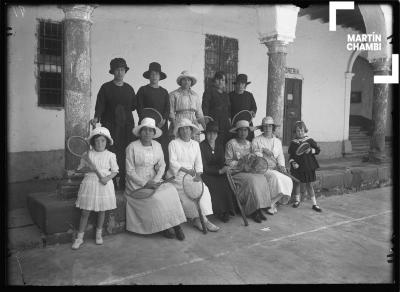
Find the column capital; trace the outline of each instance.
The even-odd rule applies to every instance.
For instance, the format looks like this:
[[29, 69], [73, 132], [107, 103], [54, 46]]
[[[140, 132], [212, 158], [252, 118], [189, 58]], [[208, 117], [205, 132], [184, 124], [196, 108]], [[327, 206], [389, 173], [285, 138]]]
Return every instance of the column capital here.
[[263, 43], [268, 47], [268, 56], [269, 54], [278, 53], [282, 53], [287, 54], [287, 47], [288, 43], [280, 40], [271, 40]]
[[92, 23], [91, 17], [93, 10], [99, 6], [94, 4], [92, 5], [58, 5], [58, 8], [62, 9], [64, 11], [66, 20], [71, 19], [76, 19], [86, 21]]
[[371, 60], [370, 61], [371, 65], [374, 72], [380, 72], [384, 71], [387, 72], [391, 70], [391, 58], [376, 58]]

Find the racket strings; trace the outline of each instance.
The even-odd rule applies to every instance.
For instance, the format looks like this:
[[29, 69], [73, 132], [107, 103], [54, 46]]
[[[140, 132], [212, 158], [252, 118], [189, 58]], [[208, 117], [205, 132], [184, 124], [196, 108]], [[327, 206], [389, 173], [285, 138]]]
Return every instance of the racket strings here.
[[70, 152], [75, 155], [80, 157], [84, 155], [85, 153], [89, 151], [90, 148], [89, 145], [84, 138], [77, 136], [73, 136], [69, 138], [68, 141], [67, 145]]
[[194, 178], [190, 176], [186, 176], [183, 181], [183, 188], [185, 192], [185, 193], [189, 198], [196, 199], [200, 198], [203, 192], [203, 187], [204, 189], [203, 182], [201, 181], [194, 181]]

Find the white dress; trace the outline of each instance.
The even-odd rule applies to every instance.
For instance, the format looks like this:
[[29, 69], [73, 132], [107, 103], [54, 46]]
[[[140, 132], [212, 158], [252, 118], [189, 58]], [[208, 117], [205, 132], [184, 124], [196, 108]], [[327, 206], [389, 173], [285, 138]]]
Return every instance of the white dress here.
[[[114, 209], [116, 208], [116, 200], [113, 181], [109, 180], [107, 184], [103, 185], [99, 180], [98, 176], [93, 172], [87, 172], [85, 175], [80, 185], [77, 200], [75, 204], [77, 208], [93, 211], [104, 211]], [[88, 156], [97, 168], [101, 175], [106, 176], [111, 174], [111, 172], [118, 172], [119, 169], [117, 163], [115, 154], [107, 150], [100, 152], [93, 150], [89, 150]], [[84, 166], [88, 166], [85, 160], [81, 159], [78, 170], [83, 168]]]
[[[194, 169], [198, 172], [203, 172], [203, 167], [200, 147], [198, 142], [191, 139], [190, 141], [186, 142], [179, 138], [171, 141], [168, 146], [170, 163], [168, 172], [167, 173], [167, 177], [175, 176], [174, 185], [178, 192], [185, 214], [187, 218], [195, 218], [199, 216], [195, 203], [185, 195], [182, 184], [183, 177], [185, 173], [178, 170], [182, 167], [189, 169]], [[204, 184], [204, 191], [199, 203], [201, 209], [204, 216], [213, 214], [211, 198], [208, 187]]]
[[[268, 138], [261, 134], [253, 139], [252, 143], [252, 147], [255, 154], [259, 156], [264, 156], [268, 161], [269, 167], [275, 168], [276, 163], [274, 162], [275, 160], [279, 166], [285, 166], [285, 159], [283, 153], [282, 144], [280, 140], [276, 137]], [[283, 195], [279, 202], [286, 204], [290, 199], [293, 187], [293, 183], [291, 178], [283, 174], [276, 170], [268, 169], [265, 175], [267, 179], [271, 192], [271, 198], [275, 197], [278, 195]], [[262, 149], [266, 148], [272, 152], [275, 159], [272, 159], [264, 154]]]
[[[160, 181], [165, 169], [165, 164], [163, 152], [160, 143], [153, 140], [151, 146], [143, 146], [140, 140], [136, 140], [128, 145], [126, 149], [126, 182], [125, 195], [127, 200], [126, 211], [126, 230], [141, 234], [152, 234], [178, 225], [186, 221], [186, 219], [177, 191], [172, 184], [168, 183], [162, 184], [151, 197], [140, 199], [130, 196], [131, 192], [138, 188], [143, 187], [150, 179], [156, 182]], [[150, 192], [146, 188], [145, 190], [137, 192]]]
[[184, 118], [191, 120], [195, 125], [199, 125], [198, 121], [203, 119], [203, 113], [201, 105], [201, 100], [196, 92], [191, 89], [190, 88], [187, 94], [181, 87], [169, 93], [170, 101], [170, 118], [174, 120], [178, 120]]

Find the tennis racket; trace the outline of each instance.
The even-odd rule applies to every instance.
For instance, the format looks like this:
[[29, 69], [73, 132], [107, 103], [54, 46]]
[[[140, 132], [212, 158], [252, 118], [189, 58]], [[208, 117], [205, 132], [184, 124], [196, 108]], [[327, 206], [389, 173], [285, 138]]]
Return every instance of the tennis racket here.
[[234, 115], [233, 119], [232, 117], [231, 125], [234, 127], [237, 121], [242, 120], [246, 120], [250, 122], [252, 119], [252, 115], [250, 111], [246, 110], [242, 110], [240, 111]]
[[203, 231], [204, 234], [207, 234], [207, 230], [203, 217], [199, 202], [203, 194], [204, 190], [204, 185], [201, 179], [197, 180], [195, 176], [189, 175], [188, 173], [184, 175], [183, 180], [183, 189], [186, 196], [195, 203], [197, 208]]
[[170, 182], [174, 180], [175, 178], [175, 176], [173, 176], [163, 181], [156, 184], [157, 185], [155, 189], [150, 189], [146, 187], [143, 187], [136, 189], [130, 193], [128, 195], [136, 199], [143, 199], [151, 197], [157, 190], [162, 184]]
[[[274, 169], [281, 173], [289, 177], [294, 181], [298, 183], [300, 183], [300, 180], [290, 174], [286, 172], [281, 171], [279, 168]], [[274, 161], [277, 166], [278, 164], [277, 159], [272, 155], [270, 156], [268, 157], [271, 157]]]
[[308, 142], [305, 142], [301, 143], [299, 147], [298, 147], [296, 151], [296, 155], [300, 156], [301, 155], [302, 155], [311, 148], [310, 144]]
[[208, 116], [204, 116], [204, 118], [205, 124], [206, 124], [211, 121], [215, 121], [214, 120], [212, 117]]
[[90, 150], [90, 146], [87, 140], [80, 136], [70, 136], [67, 141], [67, 147], [70, 153], [77, 157], [84, 159], [90, 166], [95, 172], [99, 179], [102, 179], [103, 177], [95, 165], [91, 160], [88, 155], [88, 151]]
[[141, 115], [142, 119], [146, 117], [153, 118], [155, 121], [157, 126], [163, 119], [163, 118], [160, 112], [153, 108], [143, 108]]
[[226, 175], [230, 186], [233, 192], [237, 203], [245, 226], [248, 226], [248, 222], [243, 210], [243, 209], [238, 197], [238, 192], [235, 184], [233, 180], [232, 176], [230, 172], [226, 172]]

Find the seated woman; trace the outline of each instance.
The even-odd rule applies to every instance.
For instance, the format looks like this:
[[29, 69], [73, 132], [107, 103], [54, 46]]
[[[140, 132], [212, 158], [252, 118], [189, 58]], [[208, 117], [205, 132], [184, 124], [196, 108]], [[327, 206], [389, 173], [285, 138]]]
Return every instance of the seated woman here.
[[[198, 132], [198, 128], [189, 120], [184, 118], [176, 122], [174, 133], [176, 139], [171, 141], [168, 146], [170, 162], [170, 167], [167, 173], [167, 177], [175, 176], [175, 179], [173, 183], [178, 192], [186, 217], [190, 220], [194, 227], [198, 228], [201, 232], [203, 230], [197, 209], [195, 203], [185, 195], [182, 183], [184, 175], [187, 173], [193, 176], [195, 175], [200, 176], [203, 171], [203, 167], [199, 143], [191, 138], [193, 132]], [[206, 216], [213, 213], [211, 199], [209, 190], [205, 184], [203, 194], [199, 202], [200, 207], [202, 211], [203, 217], [207, 230], [215, 232], [220, 228], [216, 226], [209, 221]]]
[[205, 132], [206, 139], [200, 143], [201, 153], [204, 171], [202, 175], [202, 178], [204, 182], [208, 187], [210, 191], [213, 211], [222, 222], [228, 222], [230, 218], [230, 214], [234, 215], [233, 193], [229, 185], [226, 175], [225, 175], [229, 168], [225, 166], [224, 151], [223, 147], [220, 143], [216, 142], [219, 130], [217, 123], [213, 121], [207, 124]]
[[[155, 126], [155, 120], [147, 117], [141, 121], [141, 124], [133, 129], [133, 134], [141, 139], [131, 142], [126, 149], [126, 186], [125, 195], [127, 200], [126, 211], [126, 230], [141, 234], [150, 234], [162, 231], [163, 235], [168, 238], [172, 238], [176, 236], [178, 240], [184, 240], [185, 236], [180, 226], [181, 223], [186, 222], [186, 218], [177, 192], [173, 185], [166, 183], [161, 185], [156, 189], [156, 184], [160, 182], [165, 169], [165, 162], [161, 144], [153, 139], [161, 136], [162, 131]], [[154, 192], [153, 196], [147, 197], [149, 192]], [[146, 188], [134, 192], [136, 189], [145, 187]]]
[[254, 153], [267, 159], [268, 163], [268, 169], [265, 173], [271, 192], [271, 206], [267, 211], [268, 214], [272, 215], [277, 212], [276, 205], [277, 202], [285, 204], [290, 200], [293, 184], [292, 179], [282, 173], [286, 173], [285, 162], [281, 141], [274, 135], [275, 130], [277, 126], [274, 122], [272, 117], [268, 116], [262, 119], [262, 123], [259, 127], [264, 133], [253, 139], [252, 145]]
[[229, 140], [226, 146], [225, 157], [226, 164], [230, 167], [230, 171], [233, 173], [232, 178], [237, 186], [239, 200], [244, 207], [244, 213], [252, 218], [255, 222], [259, 223], [266, 218], [260, 209], [269, 207], [271, 202], [270, 197], [270, 192], [268, 184], [263, 174], [243, 172], [235, 173], [242, 170], [241, 169], [238, 164], [241, 157], [243, 157], [251, 153], [251, 143], [246, 139], [249, 132], [255, 130], [249, 124], [249, 122], [245, 120], [238, 120], [234, 128], [229, 131], [232, 133], [236, 133], [238, 137]]

